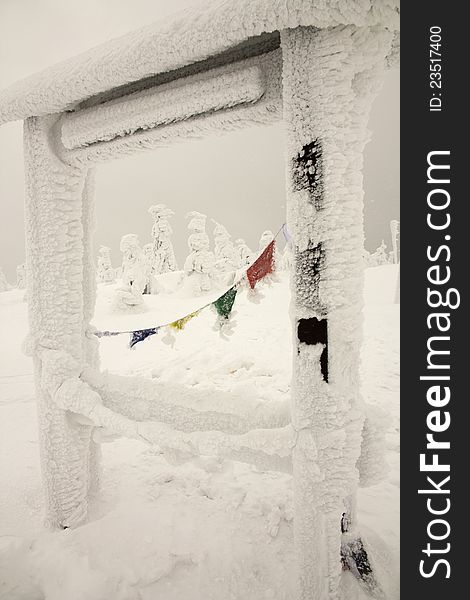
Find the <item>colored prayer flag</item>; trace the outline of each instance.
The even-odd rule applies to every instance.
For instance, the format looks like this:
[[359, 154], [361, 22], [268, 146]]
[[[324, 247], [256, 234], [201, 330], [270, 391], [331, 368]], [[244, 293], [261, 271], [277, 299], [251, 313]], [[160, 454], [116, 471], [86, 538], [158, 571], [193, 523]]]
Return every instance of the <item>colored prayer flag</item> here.
[[216, 300], [213, 304], [219, 316], [225, 319], [228, 319], [233, 307], [233, 306], [237, 292], [237, 290], [235, 286], [230, 289], [222, 296]]
[[144, 340], [150, 336], [156, 334], [159, 328], [148, 328], [150, 329], [138, 330], [131, 333], [131, 337], [129, 347], [132, 348], [138, 343]]
[[293, 241], [293, 239], [288, 230], [286, 223], [285, 222], [282, 226], [282, 232], [286, 241], [289, 245], [292, 245]]
[[200, 311], [198, 310], [176, 321], [172, 322], [169, 326], [170, 327], [177, 330], [183, 330], [186, 324], [194, 317], [198, 315]]
[[247, 270], [247, 276], [251, 289], [254, 289], [256, 283], [274, 271], [274, 258], [275, 240], [271, 240], [273, 241], [268, 245], [257, 259]]

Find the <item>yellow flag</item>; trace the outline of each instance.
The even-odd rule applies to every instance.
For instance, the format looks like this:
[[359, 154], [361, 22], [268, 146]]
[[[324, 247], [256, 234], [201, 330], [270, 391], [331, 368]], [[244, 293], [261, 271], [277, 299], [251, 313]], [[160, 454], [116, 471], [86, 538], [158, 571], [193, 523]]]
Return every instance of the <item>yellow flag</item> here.
[[186, 324], [194, 317], [198, 315], [200, 311], [196, 311], [180, 319], [169, 324], [169, 327], [179, 331], [183, 330]]

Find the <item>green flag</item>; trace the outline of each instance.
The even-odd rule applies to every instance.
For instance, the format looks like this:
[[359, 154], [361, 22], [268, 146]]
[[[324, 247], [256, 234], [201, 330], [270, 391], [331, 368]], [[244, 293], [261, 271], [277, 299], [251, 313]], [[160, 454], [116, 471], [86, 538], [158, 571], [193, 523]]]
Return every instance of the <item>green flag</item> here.
[[230, 289], [222, 296], [213, 303], [213, 307], [214, 306], [219, 316], [228, 319], [233, 307], [233, 306], [237, 292], [237, 290], [235, 286]]

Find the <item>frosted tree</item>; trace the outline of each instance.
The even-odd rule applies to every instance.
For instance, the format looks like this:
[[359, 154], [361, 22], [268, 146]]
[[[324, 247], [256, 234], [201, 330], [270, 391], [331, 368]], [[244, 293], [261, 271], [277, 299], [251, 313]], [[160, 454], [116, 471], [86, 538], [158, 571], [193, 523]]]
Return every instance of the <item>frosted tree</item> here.
[[97, 277], [99, 282], [109, 284], [114, 283], [115, 279], [115, 272], [112, 266], [111, 260], [110, 249], [109, 247], [103, 245], [100, 246], [97, 264]]
[[154, 257], [154, 243], [147, 243], [143, 248], [143, 260], [145, 275], [145, 287], [143, 293], [146, 294], [157, 294], [157, 287], [156, 280], [154, 274], [154, 266], [155, 262]]
[[223, 225], [219, 223], [214, 220], [212, 220], [215, 226], [213, 231], [214, 243], [214, 253], [217, 258], [220, 247], [226, 240], [231, 238], [231, 237], [227, 229]]
[[175, 213], [164, 204], [158, 204], [150, 207], [149, 212], [153, 219], [152, 235], [153, 253], [153, 263], [151, 273], [154, 277], [161, 274], [177, 270], [177, 265], [171, 240], [171, 236], [173, 232], [168, 219]]
[[190, 252], [184, 264], [184, 272], [187, 280], [190, 286], [195, 293], [209, 291], [212, 287], [212, 280], [215, 275], [215, 258], [214, 253], [210, 251], [210, 245], [209, 238], [205, 231], [206, 219], [206, 215], [195, 211], [192, 211], [185, 216], [190, 219], [188, 226], [188, 230], [192, 232], [188, 239], [188, 244]]
[[240, 238], [235, 241], [236, 246], [236, 250], [238, 261], [238, 268], [242, 268], [248, 266], [253, 262], [254, 258], [252, 250], [249, 248], [244, 239]]
[[388, 254], [386, 250], [387, 247], [383, 239], [381, 243], [381, 244], [376, 250], [374, 254], [375, 256], [375, 263], [378, 267], [379, 266], [386, 264], [390, 262], [390, 259]]
[[19, 289], [26, 289], [26, 268], [25, 263], [21, 263], [23, 264], [18, 265], [16, 269], [16, 273], [17, 279], [16, 287]]
[[194, 292], [201, 292], [210, 291], [212, 287], [212, 280], [215, 275], [215, 258], [213, 253], [209, 248], [209, 239], [206, 233], [192, 233], [188, 239], [188, 245], [191, 252], [186, 259], [184, 266], [184, 271], [186, 276], [191, 279], [191, 286]]
[[6, 279], [6, 277], [3, 271], [2, 267], [0, 267], [0, 292], [4, 292], [10, 290], [11, 288]]
[[130, 306], [135, 306], [143, 303], [142, 294], [146, 285], [145, 264], [143, 255], [137, 234], [127, 234], [122, 237], [120, 245], [120, 249], [123, 254], [122, 273], [122, 287], [118, 292], [118, 304]]
[[190, 220], [187, 227], [188, 230], [194, 233], [206, 233], [206, 221], [207, 217], [205, 214], [195, 211], [191, 211], [186, 214], [186, 218], [189, 218]]
[[391, 220], [390, 224], [392, 243], [392, 249], [393, 263], [398, 264], [400, 257], [400, 222], [397, 220]]
[[393, 253], [388, 253], [386, 249], [387, 248], [383, 239], [380, 245], [373, 253], [368, 252], [365, 248], [363, 251], [363, 255], [366, 267], [372, 267], [381, 266], [393, 262]]
[[238, 259], [237, 252], [231, 240], [231, 237], [226, 228], [222, 225], [214, 221], [215, 225], [213, 233], [214, 239], [214, 251], [216, 263], [216, 267], [218, 271], [223, 273], [234, 272], [238, 267], [239, 260]]

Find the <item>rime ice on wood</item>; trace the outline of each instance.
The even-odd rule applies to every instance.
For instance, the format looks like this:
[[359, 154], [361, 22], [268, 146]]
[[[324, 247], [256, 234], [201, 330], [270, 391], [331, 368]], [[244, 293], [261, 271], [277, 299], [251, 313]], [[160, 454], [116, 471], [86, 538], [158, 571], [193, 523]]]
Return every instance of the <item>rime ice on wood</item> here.
[[[184, 454], [199, 452], [248, 461], [269, 468], [286, 468], [292, 462], [295, 497], [294, 525], [300, 600], [338, 599], [339, 591], [342, 513], [350, 511], [352, 532], [356, 526], [353, 512], [365, 411], [359, 393], [358, 359], [361, 336], [362, 268], [362, 153], [368, 138], [367, 118], [389, 56], [396, 57], [399, 13], [396, 0], [312, 2], [308, 0], [242, 0], [232, 3], [215, 1], [198, 14], [183, 15], [113, 41], [10, 88], [0, 96], [0, 120], [25, 119], [27, 264], [31, 335], [36, 374], [41, 453], [48, 523], [69, 528], [86, 520], [90, 495], [97, 481], [96, 427], [155, 442]], [[227, 131], [246, 125], [271, 123], [285, 117], [287, 134], [287, 222], [293, 238], [292, 312], [297, 340], [293, 355], [292, 424], [281, 431], [253, 431], [232, 438], [218, 431], [191, 433], [189, 438], [159, 422], [136, 422], [119, 412], [135, 405], [128, 401], [138, 386], [132, 380], [114, 411], [102, 404], [114, 401], [117, 395], [91, 389], [84, 379], [88, 369], [98, 367], [96, 340], [89, 333], [96, 286], [92, 248], [92, 165], [123, 155], [220, 130]], [[193, 214], [186, 273], [198, 276], [198, 289], [209, 288], [214, 258], [208, 247], [204, 215]], [[128, 264], [122, 265], [127, 297], [141, 300], [145, 277], [136, 243], [130, 243]], [[163, 101], [157, 117], [151, 109]]]
[[366, 487], [377, 484], [384, 480], [389, 470], [385, 457], [386, 447], [386, 434], [389, 416], [379, 408], [375, 406], [367, 404], [365, 407], [365, 417], [362, 433], [361, 452], [357, 464], [361, 487]]
[[[288, 150], [287, 166], [289, 170], [287, 224], [294, 240], [293, 310], [296, 322], [303, 324], [294, 359], [293, 423], [299, 437], [293, 456], [296, 505], [295, 534], [299, 557], [301, 598], [337, 598], [341, 568], [337, 558], [342, 536], [338, 523], [354, 496], [358, 481], [356, 465], [360, 451], [363, 420], [363, 406], [359, 391], [359, 352], [361, 331], [362, 287], [362, 151], [368, 139], [367, 122], [371, 103], [377, 92], [392, 38], [389, 31], [347, 26], [317, 31], [307, 28], [282, 32], [284, 108], [287, 122]], [[299, 162], [303, 164], [307, 148], [312, 164], [299, 178]], [[325, 548], [328, 560], [324, 560]]]

